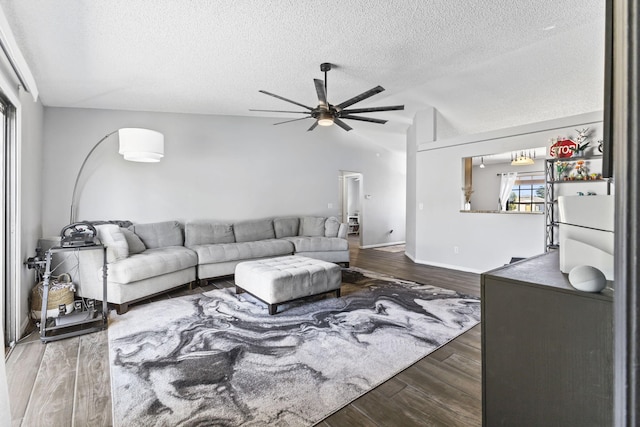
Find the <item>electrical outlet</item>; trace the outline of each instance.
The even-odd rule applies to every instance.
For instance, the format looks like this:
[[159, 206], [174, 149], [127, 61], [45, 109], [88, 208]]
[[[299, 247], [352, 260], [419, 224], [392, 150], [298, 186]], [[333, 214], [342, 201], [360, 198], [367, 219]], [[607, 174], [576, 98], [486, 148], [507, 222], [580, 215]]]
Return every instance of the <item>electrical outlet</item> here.
[[454, 246], [453, 250], [455, 254], [459, 254], [459, 248], [458, 246]]

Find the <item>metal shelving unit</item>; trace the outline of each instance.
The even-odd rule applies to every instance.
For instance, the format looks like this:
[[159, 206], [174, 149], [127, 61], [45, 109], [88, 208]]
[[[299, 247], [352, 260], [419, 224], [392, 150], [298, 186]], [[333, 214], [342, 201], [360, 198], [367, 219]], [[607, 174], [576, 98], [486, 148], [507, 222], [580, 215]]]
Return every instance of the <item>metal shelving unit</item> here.
[[[40, 338], [43, 343], [81, 335], [106, 329], [107, 325], [108, 312], [107, 303], [107, 262], [106, 247], [101, 244], [72, 247], [52, 247], [46, 253], [46, 264], [43, 280], [43, 289], [42, 306], [40, 326]], [[51, 277], [51, 262], [53, 254], [62, 252], [83, 251], [88, 250], [103, 250], [103, 294], [102, 307], [101, 312], [92, 307], [88, 310], [63, 316], [56, 318], [47, 318], [47, 310], [49, 289], [49, 285]]]
[[602, 178], [594, 180], [564, 180], [557, 176], [556, 169], [556, 163], [561, 161], [574, 162], [580, 160], [591, 163], [593, 161], [602, 161], [602, 156], [594, 156], [590, 157], [580, 157], [556, 158], [546, 159], [545, 166], [545, 217], [546, 221], [545, 230], [546, 252], [560, 248], [557, 239], [558, 235], [557, 230], [558, 225], [557, 198], [556, 185], [562, 184], [577, 185], [584, 185], [592, 183], [597, 184], [606, 183], [606, 194], [609, 195], [611, 190], [611, 180], [606, 178]]

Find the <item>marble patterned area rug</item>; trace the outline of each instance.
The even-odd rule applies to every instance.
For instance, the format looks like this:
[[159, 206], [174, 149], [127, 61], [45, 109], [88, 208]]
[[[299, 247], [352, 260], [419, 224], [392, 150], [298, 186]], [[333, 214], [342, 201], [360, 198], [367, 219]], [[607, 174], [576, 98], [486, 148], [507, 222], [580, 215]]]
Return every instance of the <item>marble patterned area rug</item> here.
[[480, 319], [480, 299], [443, 289], [352, 268], [343, 270], [342, 297], [321, 296], [282, 305], [275, 316], [269, 315], [265, 304], [245, 293], [236, 296], [233, 288], [217, 290], [135, 306], [126, 314], [112, 317], [108, 328], [114, 422], [115, 426], [308, 426], [316, 423], [393, 376], [478, 323]]

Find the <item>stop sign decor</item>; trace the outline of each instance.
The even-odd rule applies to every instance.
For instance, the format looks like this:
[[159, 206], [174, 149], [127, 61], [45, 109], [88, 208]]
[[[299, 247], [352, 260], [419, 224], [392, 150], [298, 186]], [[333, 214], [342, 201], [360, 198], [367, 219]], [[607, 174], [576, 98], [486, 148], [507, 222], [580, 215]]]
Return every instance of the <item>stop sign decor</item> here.
[[551, 157], [564, 158], [571, 157], [573, 153], [573, 149], [577, 148], [577, 144], [573, 141], [569, 139], [565, 139], [563, 140], [559, 140], [550, 147], [549, 153]]

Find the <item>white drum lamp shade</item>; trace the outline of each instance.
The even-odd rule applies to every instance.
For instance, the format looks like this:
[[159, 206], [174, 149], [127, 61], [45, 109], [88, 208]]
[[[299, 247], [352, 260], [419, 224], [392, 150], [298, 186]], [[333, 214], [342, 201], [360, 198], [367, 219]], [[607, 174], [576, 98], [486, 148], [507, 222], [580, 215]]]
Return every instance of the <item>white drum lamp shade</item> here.
[[78, 186], [82, 173], [88, 160], [96, 149], [99, 146], [112, 135], [118, 132], [119, 136], [119, 154], [123, 155], [125, 160], [139, 162], [159, 162], [164, 156], [164, 137], [162, 133], [148, 129], [138, 128], [123, 128], [116, 131], [112, 131], [99, 140], [88, 153], [83, 162], [77, 175], [73, 189], [71, 201], [70, 218], [70, 223], [75, 223], [75, 218], [76, 202]]
[[119, 154], [123, 155], [125, 160], [139, 162], [159, 162], [164, 156], [164, 137], [162, 133], [148, 129], [136, 128], [123, 128], [118, 130], [119, 138]]

